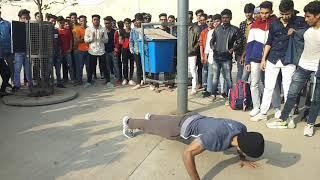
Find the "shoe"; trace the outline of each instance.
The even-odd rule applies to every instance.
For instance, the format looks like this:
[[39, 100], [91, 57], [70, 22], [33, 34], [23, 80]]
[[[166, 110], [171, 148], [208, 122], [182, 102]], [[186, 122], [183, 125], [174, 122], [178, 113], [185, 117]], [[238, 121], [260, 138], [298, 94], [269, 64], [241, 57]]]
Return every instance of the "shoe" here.
[[130, 80], [128, 84], [132, 86], [135, 86], [137, 84], [132, 80]]
[[123, 80], [122, 84], [123, 86], [128, 84], [128, 82], [125, 78], [125, 80]]
[[12, 89], [13, 94], [14, 93], [17, 92], [20, 88], [21, 87], [14, 86]]
[[92, 84], [87, 82], [86, 84], [85, 82], [84, 88], [88, 88], [92, 86]]
[[312, 137], [314, 133], [314, 125], [312, 124], [307, 124], [304, 129], [304, 136]]
[[288, 125], [287, 125], [289, 129], [293, 129], [297, 126], [296, 125], [293, 118], [289, 118], [289, 120]]
[[161, 92], [159, 88], [157, 86], [154, 91], [157, 93], [160, 93]]
[[210, 92], [204, 91], [202, 95], [203, 98], [209, 97], [211, 94]]
[[3, 91], [5, 92], [0, 92], [0, 97], [13, 95], [14, 94], [9, 92]]
[[106, 84], [107, 88], [114, 88], [114, 86], [111, 82], [107, 82]]
[[266, 125], [268, 128], [277, 129], [275, 128], [282, 129], [287, 129], [288, 127], [287, 122], [283, 120], [279, 119], [276, 120], [271, 122], [266, 123]]
[[217, 99], [216, 95], [211, 95], [212, 101], [215, 101]]
[[151, 84], [150, 86], [149, 84], [149, 88], [152, 92], [153, 91], [155, 90], [155, 86]]
[[260, 113], [260, 109], [258, 108], [253, 108], [250, 112], [249, 114], [251, 118], [252, 117], [253, 117], [259, 114]]
[[257, 122], [263, 120], [267, 120], [267, 115], [266, 114], [262, 114], [260, 111], [260, 113], [250, 119], [250, 121]]
[[219, 96], [221, 96], [221, 98], [227, 99], [228, 97], [229, 96], [225, 93], [223, 93]]
[[57, 84], [56, 87], [59, 88], [67, 88], [62, 84]]
[[128, 122], [129, 124], [130, 117], [126, 116], [125, 117], [124, 116], [122, 120], [123, 128], [123, 135], [127, 137], [128, 138], [132, 138], [134, 137], [134, 133], [133, 130], [129, 129]]
[[146, 120], [150, 120], [151, 119], [151, 115], [152, 114], [149, 113], [145, 114], [145, 118]]
[[196, 90], [192, 90], [190, 94], [190, 95], [194, 95], [198, 93], [197, 92]]
[[144, 85], [144, 81], [141, 81], [140, 84], [142, 87]]
[[139, 84], [135, 86], [131, 89], [133, 90], [136, 90], [141, 88], [141, 85]]
[[101, 76], [100, 79], [105, 79], [104, 76]]
[[281, 110], [278, 108], [276, 108], [275, 111], [274, 118], [276, 119], [280, 119], [281, 114]]

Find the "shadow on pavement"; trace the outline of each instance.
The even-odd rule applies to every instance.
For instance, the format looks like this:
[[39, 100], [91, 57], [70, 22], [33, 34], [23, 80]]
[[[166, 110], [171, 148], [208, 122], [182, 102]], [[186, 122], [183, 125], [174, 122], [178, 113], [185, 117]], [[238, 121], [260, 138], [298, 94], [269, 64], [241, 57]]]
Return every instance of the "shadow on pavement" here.
[[[280, 143], [269, 141], [265, 141], [265, 151], [263, 155], [258, 159], [254, 159], [257, 160], [262, 160], [267, 159], [266, 163], [275, 166], [282, 168], [287, 168], [294, 165], [295, 164], [301, 159], [301, 155], [297, 153], [289, 152], [282, 152], [281, 149], [282, 145]], [[203, 178], [204, 180], [208, 179], [212, 179], [217, 175], [223, 170], [229, 166], [231, 165], [239, 162], [239, 157], [237, 156], [220, 162], [209, 170], [205, 175]], [[231, 154], [238, 155], [234, 147], [232, 149], [225, 151], [224, 154], [229, 155]]]

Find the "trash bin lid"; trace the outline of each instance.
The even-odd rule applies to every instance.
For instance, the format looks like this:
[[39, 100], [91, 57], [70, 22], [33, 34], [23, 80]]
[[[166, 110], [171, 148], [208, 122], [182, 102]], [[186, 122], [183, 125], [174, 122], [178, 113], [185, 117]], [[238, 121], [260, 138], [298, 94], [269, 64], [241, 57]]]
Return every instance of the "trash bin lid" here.
[[[178, 39], [174, 36], [160, 29], [144, 29], [144, 33], [147, 41], [160, 40], [175, 40]], [[139, 31], [137, 32], [141, 33], [141, 28], [140, 28], [136, 30]], [[140, 40], [141, 42], [141, 39]]]

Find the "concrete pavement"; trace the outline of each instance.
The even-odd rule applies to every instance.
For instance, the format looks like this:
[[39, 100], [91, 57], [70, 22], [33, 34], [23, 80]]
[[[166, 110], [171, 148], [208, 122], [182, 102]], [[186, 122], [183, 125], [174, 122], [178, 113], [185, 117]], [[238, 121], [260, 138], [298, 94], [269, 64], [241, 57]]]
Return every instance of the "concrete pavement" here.
[[[152, 92], [147, 88], [134, 91], [128, 87], [124, 87], [108, 90], [103, 85], [99, 81], [96, 86], [86, 89], [79, 87], [71, 87], [79, 93], [79, 97], [69, 102], [47, 106], [33, 107], [11, 107], [0, 103], [0, 180], [48, 180], [55, 179], [60, 180], [79, 179], [98, 180], [102, 179], [119, 180], [125, 179], [136, 180], [163, 180], [188, 179], [180, 154], [184, 150], [185, 144], [177, 141], [172, 141], [151, 135], [140, 134], [130, 140], [122, 136], [121, 118], [125, 115], [136, 117], [143, 117], [146, 112], [161, 114], [168, 114], [174, 112], [176, 108], [176, 91], [171, 92], [163, 91], [159, 94]], [[233, 149], [219, 153], [205, 152], [196, 158], [197, 167], [202, 179], [230, 179], [245, 180], [256, 179], [267, 180], [278, 179], [285, 180], [318, 179], [318, 167], [320, 163], [320, 133], [318, 129], [314, 137], [308, 138], [303, 136], [304, 123], [300, 122], [295, 130], [277, 130], [267, 129], [264, 122], [249, 122], [248, 112], [233, 111], [226, 107], [221, 99], [213, 103], [209, 100], [191, 96], [189, 100], [189, 110], [195, 110], [206, 115], [236, 119], [246, 124], [249, 130], [262, 132], [267, 142], [265, 153], [259, 161], [261, 167], [257, 169], [240, 168]]]

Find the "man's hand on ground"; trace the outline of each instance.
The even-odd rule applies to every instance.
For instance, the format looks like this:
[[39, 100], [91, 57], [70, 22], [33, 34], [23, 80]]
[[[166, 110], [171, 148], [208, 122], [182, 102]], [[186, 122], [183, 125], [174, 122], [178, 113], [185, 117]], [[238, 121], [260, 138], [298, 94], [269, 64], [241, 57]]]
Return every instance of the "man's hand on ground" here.
[[248, 168], [253, 168], [253, 169], [261, 167], [260, 166], [260, 164], [253, 161], [245, 160], [241, 160], [240, 165], [241, 168], [245, 166], [250, 167]]

